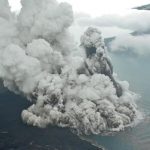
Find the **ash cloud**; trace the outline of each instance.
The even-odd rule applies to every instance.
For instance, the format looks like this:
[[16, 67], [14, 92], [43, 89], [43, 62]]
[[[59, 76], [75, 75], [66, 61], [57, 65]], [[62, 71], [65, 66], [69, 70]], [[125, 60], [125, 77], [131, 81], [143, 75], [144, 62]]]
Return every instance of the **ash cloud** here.
[[149, 46], [150, 47], [149, 41], [150, 35], [150, 11], [142, 10], [143, 11], [137, 10], [133, 10], [128, 14], [124, 16], [114, 15], [106, 15], [95, 18], [93, 18], [87, 15], [81, 14], [76, 15], [76, 23], [73, 28], [72, 31], [76, 36], [78, 34], [73, 32], [73, 29], [78, 29], [79, 34], [81, 34], [81, 33], [80, 29], [84, 29], [86, 27], [90, 25], [97, 27], [100, 29], [103, 29], [106, 40], [111, 38], [116, 37], [111, 41], [113, 42], [109, 42], [109, 49], [111, 52], [120, 53], [129, 53], [139, 56], [149, 56], [150, 52]]
[[54, 0], [43, 0], [39, 1], [35, 0], [21, 0], [22, 8], [20, 12], [17, 16], [11, 13], [7, 1], [1, 0], [0, 5], [2, 12], [0, 16], [0, 32], [2, 36], [0, 36], [0, 78], [3, 82], [4, 86], [15, 93], [24, 95], [32, 104], [29, 108], [23, 110], [21, 115], [24, 122], [30, 125], [37, 126], [43, 128], [50, 124], [62, 127], [68, 127], [74, 130], [79, 134], [97, 134], [106, 131], [118, 131], [123, 129], [127, 126], [134, 122], [137, 117], [137, 108], [135, 102], [138, 96], [129, 90], [129, 84], [125, 81], [121, 81], [114, 75], [111, 61], [107, 53], [107, 49], [101, 35], [101, 32], [96, 29], [91, 27], [87, 29], [81, 38], [81, 46], [79, 47], [75, 44], [68, 30], [73, 21], [73, 13], [70, 5], [66, 3], [59, 3]]
[[128, 29], [132, 31], [146, 31], [150, 29], [149, 27], [150, 23], [150, 13], [149, 11], [129, 10], [129, 14], [123, 16], [117, 15], [105, 15], [98, 17], [94, 18], [87, 15], [83, 15], [83, 14], [76, 15], [76, 20], [79, 26], [87, 26], [92, 25], [100, 27], [118, 27], [124, 29]]

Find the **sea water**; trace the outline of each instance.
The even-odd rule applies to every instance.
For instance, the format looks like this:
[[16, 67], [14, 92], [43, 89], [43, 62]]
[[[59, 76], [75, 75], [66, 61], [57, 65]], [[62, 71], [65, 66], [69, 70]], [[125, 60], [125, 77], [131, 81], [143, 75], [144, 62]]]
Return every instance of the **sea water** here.
[[125, 54], [110, 54], [113, 56], [111, 56], [115, 72], [117, 72], [118, 76], [121, 80], [125, 80], [129, 81], [131, 90], [141, 95], [141, 98], [136, 102], [138, 106], [138, 108], [143, 114], [143, 118], [141, 118], [140, 122], [134, 127], [130, 128], [126, 128], [125, 130], [118, 133], [112, 133], [108, 135], [102, 135], [104, 136], [98, 135], [93, 135], [88, 137], [91, 141], [95, 142], [98, 144], [103, 146], [107, 150], [150, 150], [150, 58], [145, 56], [140, 56]]
[[0, 150], [97, 150], [99, 149], [95, 146], [90, 144], [89, 142], [81, 140], [78, 136], [72, 133], [69, 129], [63, 128], [59, 128], [55, 126], [50, 126], [44, 129], [36, 128], [38, 127], [29, 126], [23, 123], [20, 115], [22, 110], [26, 108], [30, 105], [28, 101], [24, 98], [7, 91], [0, 93]]
[[[35, 150], [33, 149], [40, 150], [87, 150], [97, 150], [97, 148], [86, 142], [70, 132], [71, 130], [54, 127], [49, 127], [45, 129], [41, 129], [30, 126], [28, 126], [22, 122], [20, 115], [22, 110], [30, 105], [28, 101], [24, 98], [13, 94], [5, 90], [0, 93], [0, 150]], [[125, 130], [118, 133], [112, 133], [108, 135], [92, 135], [85, 138], [96, 145], [103, 146], [107, 150], [150, 150], [150, 88], [150, 60], [148, 57], [144, 57], [124, 54], [111, 54], [111, 56], [115, 72], [117, 72], [118, 76], [120, 79], [129, 81], [131, 90], [141, 95], [141, 97], [137, 103], [139, 109], [144, 115], [144, 119], [140, 120], [140, 123], [134, 127], [130, 128], [126, 128]]]

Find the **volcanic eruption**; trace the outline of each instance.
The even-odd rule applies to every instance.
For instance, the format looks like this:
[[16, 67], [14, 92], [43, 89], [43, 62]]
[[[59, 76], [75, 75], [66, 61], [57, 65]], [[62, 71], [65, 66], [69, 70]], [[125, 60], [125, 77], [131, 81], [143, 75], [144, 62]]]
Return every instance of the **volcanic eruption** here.
[[49, 125], [56, 125], [62, 127], [68, 127], [80, 134], [98, 134], [107, 131], [118, 131], [131, 124], [137, 116], [137, 110], [135, 102], [137, 98], [136, 94], [130, 91], [128, 82], [118, 80], [114, 75], [111, 60], [108, 55], [106, 46], [99, 30], [90, 26], [81, 37], [81, 46], [76, 45], [72, 38], [72, 36], [68, 29], [71, 25], [73, 21], [73, 14], [71, 6], [66, 3], [59, 3], [55, 0], [21, 0], [22, 7], [20, 12], [18, 15], [14, 15], [10, 10], [7, 0], [1, 0], [0, 3], [0, 34], [0, 78], [3, 82], [4, 87], [17, 94], [20, 94], [26, 97], [32, 104], [29, 108], [23, 110], [21, 115], [24, 122], [31, 125], [43, 128]]

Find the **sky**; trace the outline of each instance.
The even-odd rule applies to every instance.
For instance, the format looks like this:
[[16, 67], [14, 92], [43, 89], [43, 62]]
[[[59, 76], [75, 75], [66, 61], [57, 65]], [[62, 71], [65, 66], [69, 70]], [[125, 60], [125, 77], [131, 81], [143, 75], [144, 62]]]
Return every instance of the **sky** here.
[[[73, 9], [76, 13], [83, 13], [88, 14], [94, 17], [95, 17], [108, 14], [118, 14], [123, 15], [127, 13], [129, 9], [134, 7], [150, 3], [150, 0], [57, 0], [60, 2], [64, 1], [70, 3], [72, 5]], [[9, 2], [11, 6], [13, 11], [19, 10], [21, 6], [19, 2], [21, 1], [19, 0], [9, 0]]]
[[[70, 30], [74, 37], [78, 44], [79, 42], [80, 44], [80, 37], [86, 29], [89, 26], [93, 26], [97, 28], [101, 31], [102, 31], [102, 35], [104, 38], [115, 37], [113, 36], [118, 37], [112, 44], [112, 48], [115, 52], [118, 51], [123, 50], [119, 47], [132, 47], [132, 51], [137, 54], [140, 55], [150, 55], [150, 48], [149, 50], [150, 45], [149, 41], [150, 37], [149, 33], [145, 38], [145, 34], [138, 37], [131, 36], [130, 33], [135, 32], [133, 31], [138, 31], [139, 33], [144, 31], [149, 32], [150, 30], [150, 11], [142, 11], [130, 9], [139, 6], [145, 5], [146, 4], [150, 4], [150, 0], [59, 0], [57, 1], [61, 2], [65, 1], [71, 4], [75, 13], [75, 16], [74, 23], [71, 27]], [[20, 1], [21, 0], [9, 0], [10, 6], [12, 7], [12, 11], [17, 11], [21, 8]]]

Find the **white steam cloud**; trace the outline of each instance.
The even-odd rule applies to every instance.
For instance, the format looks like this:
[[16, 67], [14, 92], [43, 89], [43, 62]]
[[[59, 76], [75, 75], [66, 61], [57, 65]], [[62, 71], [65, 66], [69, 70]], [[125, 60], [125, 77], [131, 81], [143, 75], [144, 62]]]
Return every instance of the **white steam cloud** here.
[[114, 52], [127, 52], [135, 54], [141, 56], [149, 56], [150, 54], [150, 35], [143, 35], [137, 36], [133, 36], [130, 34], [126, 34], [124, 35], [119, 36], [111, 43], [110, 48], [111, 46], [111, 51]]
[[138, 31], [145, 31], [150, 29], [150, 11], [146, 11], [132, 10], [130, 13], [124, 16], [114, 15], [105, 15], [98, 17], [94, 18], [87, 15], [80, 14], [76, 16], [76, 20], [80, 26], [87, 26], [92, 25], [102, 27], [118, 27], [124, 29], [129, 29], [133, 31], [137, 30]]
[[4, 86], [15, 93], [22, 94], [33, 103], [28, 109], [22, 111], [21, 115], [24, 122], [31, 125], [41, 127], [45, 127], [50, 124], [73, 129], [79, 134], [88, 134], [93, 133], [97, 134], [106, 131], [120, 130], [129, 125], [137, 118], [137, 112], [135, 102], [134, 102], [137, 97], [133, 92], [129, 91], [129, 86], [127, 82], [115, 79], [113, 72], [113, 67], [107, 54], [107, 50], [100, 33], [96, 28], [88, 28], [81, 38], [81, 46], [77, 47], [74, 43], [68, 30], [73, 21], [73, 13], [70, 5], [66, 3], [59, 3], [54, 0], [21, 0], [22, 8], [18, 16], [16, 16], [10, 12], [7, 0], [0, 0], [0, 54], [0, 78], [3, 82]]
[[[149, 56], [150, 54], [150, 11], [146, 11], [132, 10], [129, 14], [124, 16], [114, 15], [105, 15], [100, 17], [94, 18], [84, 14], [80, 14], [76, 15], [76, 23], [73, 27], [72, 32], [78, 37], [81, 33], [82, 29], [83, 29], [88, 26], [94, 26], [103, 29], [103, 33], [106, 38], [115, 37], [116, 37], [111, 43], [110, 41], [109, 49], [111, 52], [128, 53], [132, 53], [139, 56]], [[78, 30], [78, 34], [73, 32], [74, 28]]]

